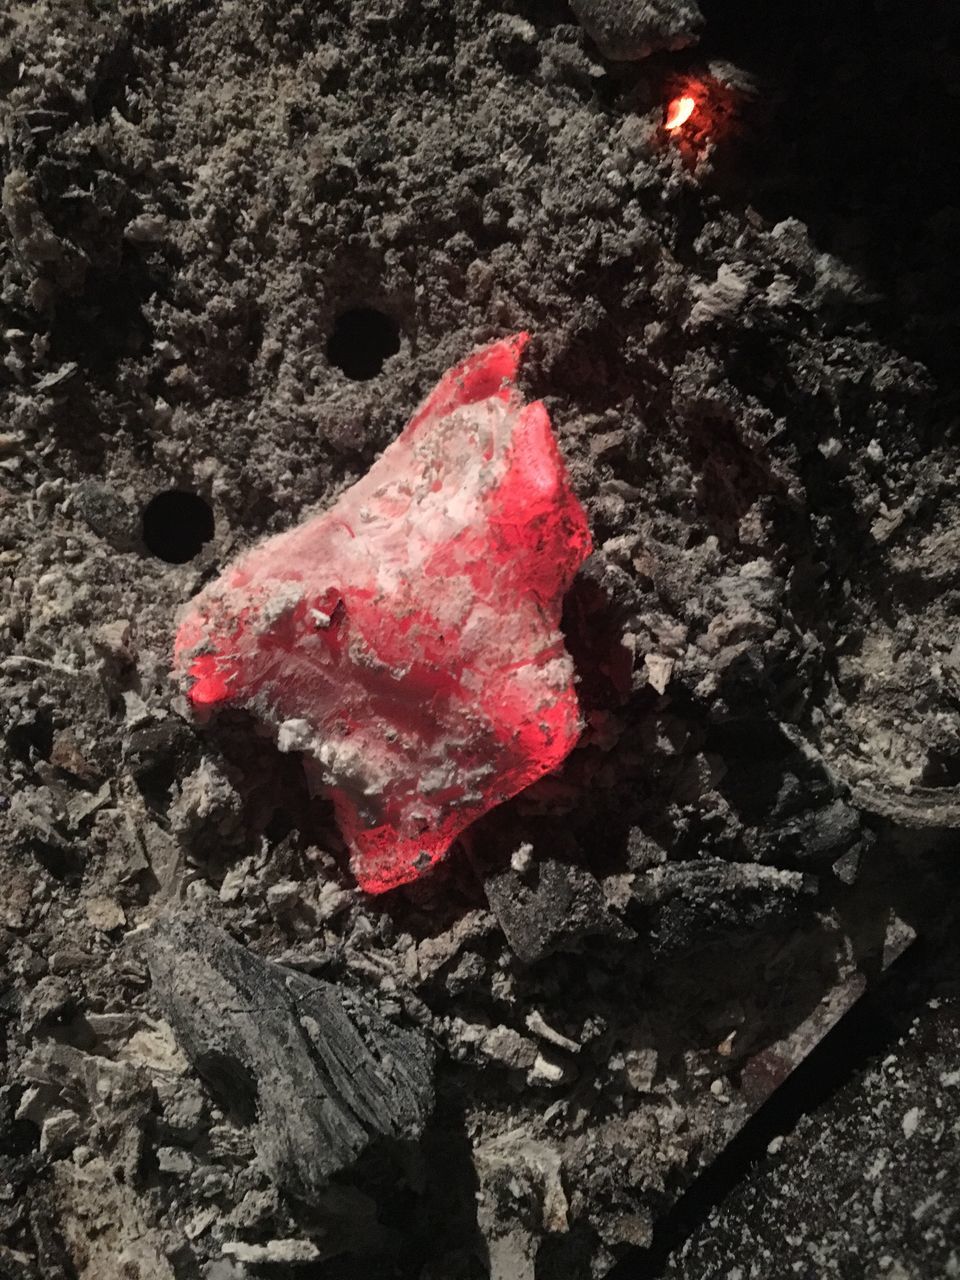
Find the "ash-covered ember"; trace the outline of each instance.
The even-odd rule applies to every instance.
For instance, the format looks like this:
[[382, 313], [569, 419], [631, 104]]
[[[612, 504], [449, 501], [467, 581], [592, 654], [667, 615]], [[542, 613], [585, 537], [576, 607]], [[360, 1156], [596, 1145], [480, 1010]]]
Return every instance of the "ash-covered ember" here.
[[318, 762], [362, 887], [377, 893], [415, 878], [440, 858], [469, 823], [558, 765], [575, 745], [581, 729], [573, 666], [558, 628], [563, 596], [591, 546], [586, 517], [571, 488], [543, 403], [524, 404], [513, 383], [527, 334], [520, 334], [482, 349], [449, 372], [369, 472], [328, 511], [248, 552], [190, 604], [176, 640], [176, 665], [193, 679], [190, 696], [196, 706], [228, 704], [248, 707], [277, 729], [280, 748], [304, 751]]

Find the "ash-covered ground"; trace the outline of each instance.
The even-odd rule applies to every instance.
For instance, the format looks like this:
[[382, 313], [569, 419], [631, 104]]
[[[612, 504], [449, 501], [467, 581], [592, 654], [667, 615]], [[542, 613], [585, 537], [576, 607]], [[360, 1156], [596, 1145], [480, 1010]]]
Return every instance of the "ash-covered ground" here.
[[[947, 1140], [960, 1123], [955, 965], [935, 984], [944, 939], [955, 932], [960, 811], [960, 487], [957, 482], [956, 52], [959, 18], [940, 3], [800, 3], [560, 0], [221, 0], [110, 3], [40, 0], [0, 11], [0, 333], [0, 1273], [4, 1280], [234, 1280], [251, 1277], [561, 1280], [656, 1268], [657, 1222], [790, 1086], [789, 1073], [857, 1003], [917, 934], [927, 980], [899, 995], [901, 1050], [882, 1045], [826, 1111], [800, 1122], [765, 1190], [756, 1170], [727, 1205], [720, 1244], [691, 1235], [671, 1275], [948, 1275], [960, 1265]], [[330, 812], [310, 797], [300, 768], [239, 716], [198, 725], [168, 672], [177, 610], [237, 552], [332, 499], [367, 469], [444, 370], [480, 342], [526, 327], [533, 332], [523, 390], [546, 399], [598, 548], [569, 597], [565, 624], [589, 729], [564, 768], [486, 820], [435, 874], [379, 899], [357, 893]], [[923, 1056], [908, 1027], [936, 986], [938, 1038]], [[699, 103], [689, 127], [665, 133], [664, 106], [682, 92]], [[852, 1252], [821, 1243], [828, 1230], [848, 1232]]]

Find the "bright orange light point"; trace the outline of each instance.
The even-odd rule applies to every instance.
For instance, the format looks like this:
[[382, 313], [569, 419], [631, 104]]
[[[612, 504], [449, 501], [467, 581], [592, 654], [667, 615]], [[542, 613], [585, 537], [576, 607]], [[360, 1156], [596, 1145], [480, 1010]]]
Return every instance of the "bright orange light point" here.
[[696, 99], [688, 94], [674, 99], [668, 104], [664, 126], [665, 130], [672, 131], [682, 127], [691, 117], [696, 107]]

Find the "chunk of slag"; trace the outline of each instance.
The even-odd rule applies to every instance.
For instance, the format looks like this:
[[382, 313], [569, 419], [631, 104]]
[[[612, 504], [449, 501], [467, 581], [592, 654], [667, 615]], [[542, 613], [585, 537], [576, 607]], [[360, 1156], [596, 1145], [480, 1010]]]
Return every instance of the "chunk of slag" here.
[[528, 334], [520, 334], [480, 349], [448, 373], [373, 467], [326, 512], [251, 549], [188, 605], [176, 641], [176, 666], [191, 678], [189, 695], [196, 707], [243, 706], [275, 728], [280, 749], [302, 751], [316, 763], [352, 856], [353, 871], [364, 890], [379, 893], [416, 878], [437, 861], [472, 821], [559, 765], [575, 745], [582, 728], [572, 665], [559, 628], [563, 596], [592, 545], [585, 514], [572, 489], [543, 403], [524, 403], [513, 381]]

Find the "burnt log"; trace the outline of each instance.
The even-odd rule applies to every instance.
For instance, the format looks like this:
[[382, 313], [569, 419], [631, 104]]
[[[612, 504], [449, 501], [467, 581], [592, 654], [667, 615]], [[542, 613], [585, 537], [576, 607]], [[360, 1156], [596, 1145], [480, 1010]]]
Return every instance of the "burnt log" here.
[[257, 1125], [257, 1148], [271, 1177], [293, 1195], [309, 1200], [337, 1173], [351, 1165], [368, 1146], [381, 1139], [417, 1139], [433, 1103], [433, 1059], [430, 1047], [420, 1032], [398, 1027], [381, 1015], [370, 1000], [342, 985], [334, 985], [261, 959], [206, 921], [191, 918], [161, 920], [151, 927], [146, 942], [146, 955], [158, 1002], [195, 1070], [235, 1121]]

